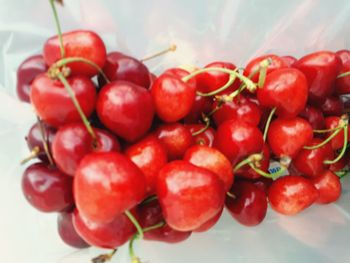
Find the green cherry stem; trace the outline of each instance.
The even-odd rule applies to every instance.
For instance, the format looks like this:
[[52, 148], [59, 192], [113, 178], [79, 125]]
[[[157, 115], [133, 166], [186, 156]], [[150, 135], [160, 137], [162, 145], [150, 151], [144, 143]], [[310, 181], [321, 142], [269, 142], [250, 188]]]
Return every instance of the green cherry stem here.
[[340, 73], [337, 77], [338, 80], [338, 78], [342, 78], [350, 75], [350, 71], [346, 71], [348, 72], [345, 72], [341, 74]]
[[176, 44], [172, 44], [171, 46], [166, 49], [151, 55], [145, 57], [140, 60], [142, 62], [144, 62], [160, 56], [165, 54], [169, 52], [173, 52], [176, 51], [177, 47]]
[[20, 164], [23, 165], [27, 163], [29, 161], [37, 157], [40, 151], [40, 148], [37, 146], [35, 146], [31, 151], [29, 155], [30, 156], [28, 156], [22, 160], [21, 160]]
[[233, 199], [234, 199], [238, 198], [233, 194], [231, 192], [227, 192], [226, 195]]
[[258, 162], [262, 160], [263, 157], [262, 154], [258, 153], [257, 154], [253, 154], [251, 155], [247, 158], [243, 160], [236, 165], [235, 166], [233, 169], [233, 172], [235, 172], [237, 171], [242, 167], [246, 165], [250, 164], [254, 162]]
[[218, 89], [208, 93], [203, 93], [199, 91], [197, 91], [197, 95], [201, 96], [206, 97], [214, 96], [221, 92], [225, 90], [232, 85], [232, 83], [236, 80], [236, 76], [234, 75], [230, 75], [228, 82], [223, 86]]
[[340, 126], [337, 127], [328, 129], [313, 130], [314, 133], [324, 133], [333, 132], [337, 130], [342, 129], [342, 127]]
[[142, 200], [142, 205], [148, 204], [149, 203], [153, 201], [158, 199], [159, 198], [155, 195], [151, 195], [153, 196], [150, 196], [143, 201]]
[[342, 131], [342, 126], [341, 128], [337, 129], [328, 137], [322, 142], [316, 145], [310, 146], [304, 146], [303, 148], [308, 150], [312, 150], [317, 149], [324, 146], [325, 145], [329, 142], [337, 135]]
[[48, 137], [43, 126], [43, 124], [39, 117], [37, 115], [37, 121], [40, 131], [42, 141], [44, 150], [47, 157], [51, 166], [53, 166], [55, 165], [49, 149], [48, 142]]
[[125, 214], [134, 225], [137, 230], [138, 234], [137, 234], [141, 240], [142, 238], [143, 240], [143, 230], [142, 228], [136, 219], [130, 212], [131, 211], [126, 211], [124, 212]]
[[344, 134], [344, 143], [341, 151], [337, 157], [335, 159], [331, 160], [325, 160], [324, 163], [327, 164], [333, 164], [339, 161], [344, 155], [346, 151], [348, 142], [348, 126], [344, 126], [343, 128]]
[[113, 249], [112, 252], [106, 254], [102, 254], [92, 259], [92, 263], [103, 263], [109, 261], [110, 261], [117, 251], [117, 249]]
[[268, 58], [264, 60], [260, 63], [260, 70], [258, 83], [258, 87], [261, 88], [264, 86], [265, 81], [267, 73], [267, 69], [270, 64], [271, 66], [272, 61], [271, 58]]
[[267, 137], [268, 130], [273, 116], [276, 110], [276, 107], [271, 110], [266, 123], [265, 125], [263, 137], [264, 142], [266, 141]]
[[54, 1], [56, 0], [49, 0], [51, 6], [55, 21], [57, 31], [60, 44], [61, 58], [65, 57], [65, 52], [64, 45], [63, 41], [61, 28], [57, 12]]
[[205, 126], [199, 130], [195, 132], [192, 133], [192, 136], [196, 136], [206, 131], [210, 126], [210, 118], [204, 114], [203, 114], [202, 118], [205, 124]]

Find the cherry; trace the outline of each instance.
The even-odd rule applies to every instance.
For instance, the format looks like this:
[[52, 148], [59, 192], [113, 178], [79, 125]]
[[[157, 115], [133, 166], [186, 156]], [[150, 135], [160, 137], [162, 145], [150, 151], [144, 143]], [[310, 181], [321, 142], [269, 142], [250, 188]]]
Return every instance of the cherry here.
[[242, 158], [252, 154], [261, 152], [263, 147], [263, 136], [260, 130], [255, 126], [245, 122], [245, 121], [236, 119], [238, 120], [230, 120], [223, 123], [218, 127], [215, 137], [214, 142], [214, 146], [224, 154], [228, 159], [234, 163], [238, 161]]
[[[62, 34], [63, 41], [65, 53], [65, 58], [76, 57], [83, 58], [90, 61], [94, 63], [101, 68], [104, 66], [106, 59], [106, 48], [104, 44], [102, 39], [95, 33], [91, 31], [81, 30], [77, 30]], [[61, 53], [60, 46], [60, 42], [58, 36], [54, 36], [47, 40], [44, 46], [43, 53], [46, 64], [50, 66], [62, 58]], [[67, 65], [71, 70], [71, 75], [84, 75], [88, 77], [92, 77], [98, 73], [97, 69], [83, 62], [74, 62]]]
[[264, 219], [266, 215], [267, 211], [267, 199], [264, 191], [260, 189], [251, 182], [243, 181], [237, 181], [233, 186], [230, 192], [231, 194], [226, 196], [225, 205], [232, 217], [242, 224], [248, 226], [254, 226], [260, 224]]
[[[52, 126], [56, 127], [81, 120], [81, 118], [64, 86], [60, 81], [52, 80], [45, 74], [41, 74], [34, 79], [31, 88], [31, 101], [37, 114], [43, 121]], [[88, 116], [92, 113], [95, 105], [96, 95], [96, 91], [93, 82], [88, 78], [84, 76], [77, 76], [66, 79], [72, 88], [84, 114]]]
[[287, 215], [294, 215], [302, 211], [313, 204], [317, 200], [318, 196], [318, 192], [311, 181], [300, 176], [292, 175], [281, 177], [274, 181], [271, 186], [269, 190], [268, 198], [271, 206], [274, 210], [282, 214]]
[[270, 178], [265, 177], [261, 177], [251, 182], [255, 185], [255, 186], [262, 190], [265, 194], [265, 195], [269, 195], [268, 194], [269, 189], [273, 182], [274, 181]]
[[152, 85], [151, 92], [155, 105], [156, 112], [160, 119], [166, 122], [174, 122], [179, 120], [183, 118], [190, 113], [195, 99], [196, 86], [192, 85], [190, 81], [186, 83], [182, 81], [182, 79], [174, 74], [168, 73], [164, 73], [158, 77]]
[[[337, 94], [341, 95], [350, 93], [350, 76], [345, 76], [347, 77], [342, 77], [337, 79], [335, 85], [336, 85], [335, 88]], [[350, 51], [348, 50], [341, 50], [336, 52], [337, 57], [342, 61], [342, 66], [339, 73], [340, 74], [350, 71]]]
[[281, 59], [289, 66], [287, 67], [292, 67], [293, 65], [297, 60], [295, 57], [291, 56], [282, 56]]
[[20, 100], [24, 102], [30, 102], [30, 93], [31, 85], [33, 81], [36, 76], [47, 71], [47, 67], [45, 63], [44, 59], [42, 55], [34, 55], [29, 57], [21, 63], [17, 70], [17, 95]]
[[339, 116], [343, 113], [344, 109], [344, 104], [340, 97], [336, 96], [329, 96], [331, 97], [327, 97], [323, 104], [322, 103], [321, 108], [325, 116], [333, 116], [331, 115]]
[[189, 124], [193, 123], [197, 123], [202, 119], [202, 115], [205, 114], [209, 113], [212, 107], [212, 102], [211, 98], [197, 95], [190, 111], [185, 117], [184, 120], [185, 123], [189, 123]]
[[221, 217], [223, 210], [223, 208], [218, 214], [206, 222], [198, 228], [192, 231], [195, 232], [199, 233], [201, 232], [205, 232], [207, 231], [213, 227], [214, 227]]
[[74, 176], [76, 170], [83, 157], [89, 153], [94, 152], [99, 152], [120, 151], [120, 146], [118, 140], [110, 133], [104, 130], [94, 128], [94, 131], [97, 137], [95, 142], [82, 123], [72, 123], [63, 126], [59, 129], [52, 143], [52, 149], [53, 157], [57, 166], [58, 166], [60, 170], [69, 175]]
[[[294, 157], [293, 162], [294, 167], [301, 173], [308, 177], [318, 177], [322, 172], [326, 170], [329, 166], [324, 163], [325, 160], [332, 160], [334, 157], [333, 150], [330, 144], [326, 144], [323, 146], [312, 150], [304, 149], [300, 150], [298, 154]], [[317, 138], [313, 138], [307, 145], [312, 146], [320, 144], [324, 140]]]
[[125, 154], [138, 166], [145, 176], [146, 182], [146, 190], [148, 194], [153, 194], [155, 191], [158, 172], [167, 162], [167, 153], [165, 148], [161, 142], [154, 135], [150, 135], [138, 142], [132, 145], [125, 150]]
[[222, 209], [224, 201], [224, 185], [218, 177], [218, 176], [210, 171], [203, 168], [197, 167], [185, 161], [173, 161], [164, 166], [160, 171], [158, 177], [157, 192], [164, 216], [165, 221], [173, 228], [179, 231], [190, 231], [198, 228], [206, 222], [217, 215], [218, 212]]
[[329, 166], [329, 170], [333, 172], [337, 172], [343, 170], [345, 167], [347, 165], [349, 156], [345, 156], [347, 155], [344, 156], [338, 161], [334, 163]]
[[193, 137], [195, 141], [195, 144], [204, 145], [208, 145], [206, 146], [212, 147], [214, 140], [215, 135], [215, 131], [214, 129], [210, 127], [205, 130], [205, 131], [200, 133], [193, 136], [193, 134], [200, 131], [205, 128], [205, 125], [201, 124], [188, 124], [184, 126], [189, 130]]
[[341, 60], [337, 57], [335, 53], [327, 51], [321, 51], [309, 54], [301, 58], [292, 65], [304, 73], [308, 81], [309, 87], [309, 99], [311, 102], [322, 103], [326, 97], [331, 95], [334, 91], [334, 85], [335, 81], [340, 69], [341, 65]]
[[[335, 137], [331, 139], [331, 145], [334, 150], [337, 150], [342, 148], [344, 144], [344, 130], [341, 130]], [[330, 129], [337, 128], [339, 125], [341, 121], [341, 118], [337, 116], [330, 116], [325, 119], [326, 127], [326, 129]], [[350, 136], [348, 136], [348, 141], [350, 141]], [[349, 133], [349, 127], [347, 127], [348, 131], [348, 135]], [[329, 134], [331, 134], [330, 132]]]
[[326, 204], [334, 202], [340, 197], [342, 189], [340, 180], [338, 176], [331, 171], [330, 170], [326, 170], [318, 176], [319, 177], [313, 179], [312, 181], [314, 185], [318, 191], [319, 195], [317, 200], [316, 198], [316, 203], [322, 204]]
[[308, 105], [307, 104], [303, 111], [298, 115], [303, 118], [309, 122], [311, 124], [312, 128], [318, 130], [325, 129], [325, 120], [323, 112], [319, 109]]
[[99, 152], [86, 155], [81, 161], [76, 172], [74, 182], [74, 193], [77, 208], [83, 217], [96, 223], [107, 223], [112, 221], [120, 214], [136, 205], [144, 198], [146, 185], [145, 177], [136, 165], [126, 157], [116, 152]]
[[[136, 209], [139, 222], [142, 228], [146, 228], [151, 227], [164, 221], [164, 219], [160, 205], [158, 200], [150, 200], [152, 201], [142, 203], [138, 205]], [[158, 228], [154, 229], [150, 231], [144, 232], [144, 239], [147, 240], [159, 241], [169, 243], [177, 243], [185, 240], [189, 238], [192, 232], [188, 231], [178, 231], [171, 228], [168, 224], [164, 223], [164, 225]]]
[[123, 214], [118, 215], [112, 219], [109, 223], [103, 224], [99, 224], [82, 217], [81, 213], [75, 210], [73, 216], [73, 223], [76, 230], [83, 239], [89, 244], [93, 246], [110, 249], [114, 249], [122, 245], [128, 241], [136, 232], [136, 230], [134, 226], [127, 216]]
[[117, 82], [112, 82], [104, 86], [99, 93], [96, 107], [97, 113], [102, 123], [116, 134], [129, 142], [135, 141], [143, 136], [150, 129], [154, 114], [154, 108], [151, 95], [150, 95], [149, 91], [133, 83], [124, 81], [115, 81]]
[[[148, 89], [150, 85], [150, 73], [145, 65], [140, 61], [135, 58], [126, 55], [119, 52], [112, 52], [108, 53], [105, 65], [104, 64], [103, 70], [105, 74], [110, 81], [115, 81], [120, 80], [127, 81]], [[98, 81], [100, 87], [103, 87], [106, 83], [105, 79], [99, 74]]]
[[31, 205], [40, 211], [45, 212], [59, 212], [64, 210], [71, 206], [74, 203], [72, 191], [72, 179], [65, 175], [55, 168], [42, 163], [35, 163], [31, 165], [24, 171], [22, 179], [22, 190], [26, 198]]
[[72, 213], [63, 212], [58, 214], [57, 222], [58, 226], [58, 232], [63, 242], [68, 245], [75, 248], [86, 248], [90, 246], [79, 236], [79, 235], [75, 229], [73, 224], [72, 217], [73, 217]]
[[170, 124], [164, 124], [158, 127], [156, 131], [156, 136], [161, 142], [164, 146], [167, 152], [169, 160], [181, 159], [189, 147], [194, 144], [194, 140], [189, 130], [183, 125], [179, 123], [174, 123]]
[[279, 157], [288, 157], [293, 158], [297, 155], [301, 148], [309, 143], [313, 137], [313, 131], [311, 125], [305, 120], [301, 118], [297, 117], [292, 119], [282, 119], [278, 118], [271, 122], [267, 135], [268, 143], [272, 152]]
[[232, 171], [232, 167], [230, 161], [219, 151], [217, 149], [202, 145], [195, 145], [188, 149], [185, 154], [183, 160], [187, 161], [195, 166], [204, 168], [216, 174], [223, 182], [225, 187], [225, 191], [229, 191], [232, 185], [234, 180], [234, 176]]
[[290, 68], [286, 68], [284, 69], [275, 69], [272, 73], [268, 74], [265, 80], [264, 86], [257, 90], [257, 97], [260, 105], [271, 108], [275, 107], [278, 108], [276, 112], [278, 116], [288, 118], [293, 118], [297, 116], [304, 108], [306, 104], [308, 96], [308, 90], [307, 81], [303, 73], [296, 69]]

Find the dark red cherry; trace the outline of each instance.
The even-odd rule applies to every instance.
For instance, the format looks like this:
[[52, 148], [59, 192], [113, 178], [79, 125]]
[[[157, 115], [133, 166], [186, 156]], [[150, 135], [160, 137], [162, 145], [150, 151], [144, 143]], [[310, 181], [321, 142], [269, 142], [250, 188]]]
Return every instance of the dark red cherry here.
[[146, 183], [144, 175], [134, 163], [127, 157], [116, 152], [99, 152], [97, 153], [91, 153], [85, 156], [80, 163], [77, 169], [74, 180], [74, 194], [77, 208], [83, 217], [96, 223], [106, 223], [110, 222], [123, 212], [133, 207], [141, 201], [145, 197]]
[[[334, 150], [337, 150], [342, 148], [344, 144], [344, 130], [342, 130], [332, 139], [331, 140], [331, 145]], [[326, 129], [331, 129], [339, 127], [340, 121], [341, 123], [341, 118], [337, 116], [330, 116], [325, 119], [326, 127]], [[350, 141], [350, 136], [348, 136], [348, 141]], [[348, 128], [348, 134], [350, 131], [348, 126]], [[331, 135], [332, 132], [331, 132], [327, 134], [330, 135]]]
[[281, 59], [289, 66], [287, 67], [292, 67], [293, 65], [297, 60], [295, 57], [291, 56], [282, 56]]
[[349, 159], [349, 155], [346, 155], [342, 157], [338, 162], [334, 163], [329, 166], [329, 170], [333, 172], [337, 172], [342, 170], [344, 169], [347, 164], [348, 166]]
[[264, 191], [260, 189], [251, 182], [243, 181], [237, 181], [233, 186], [230, 192], [233, 196], [232, 197], [227, 195], [225, 203], [226, 207], [233, 218], [237, 220], [240, 223], [247, 226], [254, 226], [260, 224], [264, 219], [266, 215], [267, 209], [267, 199]]
[[331, 97], [327, 97], [323, 104], [321, 105], [321, 109], [323, 112], [325, 116], [340, 116], [344, 111], [344, 104], [340, 97], [336, 96], [329, 96]]
[[75, 248], [86, 248], [90, 246], [79, 236], [79, 235], [75, 229], [72, 219], [73, 215], [72, 213], [63, 212], [58, 214], [57, 222], [58, 226], [58, 232], [63, 242], [68, 245]]
[[72, 182], [72, 178], [62, 173], [56, 168], [47, 166], [46, 164], [40, 163], [36, 163], [31, 165], [24, 171], [22, 179], [22, 190], [26, 198], [31, 205], [42, 212], [60, 212], [73, 205]]
[[[127, 81], [148, 89], [150, 85], [150, 73], [145, 65], [139, 60], [130, 56], [128, 56], [119, 52], [112, 52], [107, 54], [106, 62], [103, 68], [104, 73], [110, 81], [115, 81], [120, 80]], [[98, 81], [100, 87], [103, 87], [106, 83], [103, 77], [99, 74]]]
[[202, 120], [203, 114], [206, 114], [210, 112], [212, 107], [212, 100], [210, 97], [206, 97], [197, 95], [195, 98], [195, 100], [191, 109], [191, 110], [184, 119], [184, 122], [189, 124], [193, 123], [197, 123]]
[[154, 107], [151, 95], [148, 90], [130, 82], [122, 81], [115, 81], [117, 82], [112, 82], [104, 86], [99, 93], [96, 107], [97, 113], [102, 123], [113, 132], [122, 138], [130, 142], [135, 141], [143, 136], [150, 129], [154, 114]]
[[[211, 127], [210, 127], [203, 132], [202, 132], [194, 136], [192, 135], [195, 141], [195, 144], [204, 145], [208, 145], [206, 146], [212, 147], [214, 140], [215, 134], [215, 130]], [[185, 126], [190, 132], [192, 134], [199, 131], [205, 127], [205, 125], [203, 124], [186, 124]]]
[[319, 109], [312, 106], [306, 105], [306, 106], [303, 111], [298, 115], [303, 118], [309, 122], [311, 124], [312, 128], [317, 130], [325, 129], [325, 120], [323, 112]]
[[199, 233], [201, 232], [205, 232], [207, 231], [216, 225], [216, 224], [220, 219], [223, 212], [223, 208], [218, 214], [206, 222], [198, 228], [192, 231], [195, 232]]
[[[346, 77], [337, 78], [336, 81], [335, 85], [335, 89], [336, 93], [340, 95], [345, 94], [349, 94], [350, 92], [350, 76], [346, 76]], [[336, 54], [342, 62], [342, 66], [339, 72], [339, 74], [345, 73], [350, 71], [350, 50], [339, 50], [341, 51], [337, 51]]]
[[342, 186], [339, 178], [336, 174], [329, 170], [325, 170], [327, 171], [322, 172], [319, 176], [311, 180], [318, 191], [319, 195], [316, 201], [316, 203], [322, 204], [326, 204], [334, 202], [338, 200], [341, 194], [342, 190]]
[[[62, 34], [63, 41], [65, 52], [65, 58], [74, 57], [80, 57], [88, 60], [94, 63], [101, 68], [104, 66], [106, 59], [106, 48], [102, 39], [95, 33], [91, 31], [81, 30], [77, 30]], [[50, 66], [63, 57], [61, 57], [60, 42], [58, 36], [54, 36], [47, 40], [44, 46], [43, 53], [46, 64]], [[71, 70], [71, 75], [83, 75], [88, 77], [92, 77], [98, 73], [98, 70], [91, 66], [83, 62], [74, 62], [67, 65]]]
[[31, 85], [33, 81], [36, 76], [47, 71], [47, 66], [42, 55], [34, 55], [29, 57], [21, 63], [17, 70], [17, 95], [20, 100], [24, 102], [30, 102], [30, 93]]
[[252, 181], [255, 186], [262, 190], [265, 194], [265, 195], [269, 195], [268, 194], [269, 189], [273, 182], [274, 181], [270, 178], [265, 177], [261, 177], [257, 179], [253, 181]]
[[[57, 80], [52, 80], [45, 74], [41, 74], [34, 79], [31, 88], [31, 101], [37, 114], [43, 121], [52, 126], [56, 127], [81, 120], [81, 118], [63, 84]], [[67, 77], [67, 80], [74, 92], [84, 114], [88, 117], [93, 111], [95, 106], [96, 96], [96, 90], [92, 81], [88, 78], [84, 76]]]

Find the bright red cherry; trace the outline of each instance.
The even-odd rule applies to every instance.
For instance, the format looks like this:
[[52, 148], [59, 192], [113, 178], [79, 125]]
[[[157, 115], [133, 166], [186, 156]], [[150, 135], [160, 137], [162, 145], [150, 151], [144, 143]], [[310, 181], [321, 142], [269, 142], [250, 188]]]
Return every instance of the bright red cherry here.
[[58, 166], [60, 170], [69, 175], [74, 176], [74, 175], [79, 164], [83, 157], [89, 153], [94, 152], [99, 152], [120, 151], [120, 146], [118, 140], [111, 134], [107, 131], [95, 128], [94, 129], [97, 139], [95, 143], [83, 123], [72, 123], [61, 127], [58, 131], [53, 141], [52, 148], [53, 157], [57, 166]]
[[276, 107], [277, 111], [276, 112], [278, 116], [288, 118], [292, 118], [297, 116], [304, 108], [306, 104], [308, 96], [308, 90], [307, 81], [303, 73], [296, 69], [290, 68], [286, 68], [284, 69], [275, 69], [272, 73], [268, 74], [265, 80], [264, 86], [257, 90], [257, 97], [260, 105], [271, 108]]
[[17, 70], [17, 95], [20, 100], [24, 102], [30, 102], [30, 93], [31, 85], [33, 81], [36, 76], [47, 71], [47, 66], [42, 55], [35, 55], [29, 57], [21, 63]]
[[[344, 144], [344, 130], [342, 130], [332, 139], [331, 140], [331, 145], [334, 150], [337, 150], [342, 148]], [[325, 119], [326, 127], [326, 129], [332, 129], [338, 127], [341, 121], [341, 118], [337, 116], [330, 116]], [[350, 131], [349, 127], [347, 127], [347, 128], [348, 130], [348, 135]], [[348, 136], [348, 141], [350, 141], [350, 136]], [[330, 135], [332, 132], [329, 133], [329, 134]]]
[[297, 60], [295, 57], [291, 56], [282, 56], [281, 59], [289, 66], [287, 67], [292, 67], [293, 65]]
[[339, 178], [336, 174], [329, 170], [327, 170], [320, 174], [318, 177], [313, 179], [312, 181], [314, 185], [318, 191], [319, 195], [318, 200], [317, 198], [316, 203], [322, 204], [326, 204], [334, 202], [339, 199], [342, 189], [341, 183]]
[[300, 176], [290, 175], [279, 178], [273, 182], [269, 190], [268, 198], [271, 206], [274, 210], [282, 214], [287, 215], [293, 215], [298, 213], [304, 210], [311, 205], [317, 200], [318, 196], [318, 192], [311, 181]]
[[[88, 60], [94, 63], [101, 68], [104, 66], [106, 59], [106, 48], [102, 39], [95, 33], [91, 31], [81, 30], [77, 30], [62, 34], [63, 41], [65, 52], [65, 58], [74, 57], [80, 57]], [[46, 64], [50, 66], [62, 58], [61, 56], [60, 43], [58, 36], [55, 36], [48, 39], [44, 46], [43, 54]], [[88, 77], [92, 77], [98, 73], [98, 70], [93, 67], [92, 66], [82, 62], [74, 62], [67, 65], [71, 70], [71, 74], [76, 75], [83, 75]]]
[[57, 222], [58, 226], [58, 232], [63, 242], [72, 247], [77, 248], [86, 248], [90, 246], [79, 236], [79, 235], [75, 229], [72, 220], [73, 214], [71, 213], [64, 212], [58, 214]]
[[133, 224], [125, 214], [120, 214], [113, 218], [111, 222], [104, 224], [99, 224], [82, 217], [82, 216], [78, 210], [75, 210], [73, 216], [73, 223], [76, 230], [79, 234], [86, 242], [92, 246], [109, 249], [114, 249], [122, 245], [128, 241], [136, 232], [136, 230]]
[[146, 136], [147, 137], [132, 145], [125, 150], [125, 154], [138, 166], [145, 176], [146, 182], [146, 189], [148, 194], [153, 194], [155, 191], [158, 173], [161, 168], [167, 163], [167, 153], [165, 148], [161, 142], [153, 135]]
[[232, 217], [242, 224], [248, 226], [254, 226], [260, 224], [264, 219], [266, 215], [267, 209], [267, 199], [264, 191], [260, 189], [251, 182], [243, 181], [237, 181], [233, 186], [230, 192], [235, 197], [227, 196], [226, 197], [225, 205]]
[[83, 217], [97, 223], [107, 223], [113, 221], [115, 217], [139, 203], [145, 196], [146, 183], [144, 176], [137, 166], [128, 158], [116, 152], [100, 152], [86, 155], [82, 160], [76, 171], [74, 182], [74, 193], [77, 208]]
[[301, 117], [308, 121], [311, 125], [313, 129], [319, 129], [317, 130], [325, 129], [325, 118], [323, 113], [320, 109], [307, 105], [306, 106], [304, 109], [299, 115]]
[[198, 228], [215, 216], [223, 207], [225, 191], [224, 190], [224, 185], [217, 175], [210, 171], [203, 168], [197, 167], [185, 161], [173, 161], [164, 166], [159, 173], [157, 187], [157, 194], [161, 205], [165, 220], [171, 227], [179, 231], [190, 231]]
[[322, 103], [321, 108], [325, 116], [339, 116], [343, 113], [344, 109], [344, 104], [341, 98], [337, 96], [329, 96], [331, 97], [327, 97], [323, 104]]
[[198, 228], [192, 231], [195, 232], [199, 233], [201, 232], [205, 232], [214, 227], [221, 217], [221, 216], [223, 212], [223, 208], [218, 214], [209, 220]]
[[[82, 120], [63, 84], [57, 80], [52, 80], [45, 74], [41, 74], [34, 79], [31, 88], [31, 101], [38, 116], [46, 123], [55, 127], [61, 126], [61, 125]], [[88, 78], [84, 76], [67, 77], [67, 80], [73, 90], [82, 110], [86, 116], [89, 116], [94, 110], [96, 98], [96, 90], [92, 81]]]
[[[195, 141], [195, 144], [204, 145], [208, 145], [206, 146], [212, 147], [214, 140], [215, 134], [215, 130], [211, 127], [210, 127], [203, 132], [202, 132], [194, 136], [192, 135]], [[191, 132], [189, 133], [193, 134], [199, 131], [205, 127], [205, 125], [203, 124], [188, 124], [184, 126]]]
[[55, 168], [47, 166], [46, 164], [40, 163], [36, 163], [31, 165], [24, 171], [22, 179], [22, 190], [26, 198], [31, 205], [40, 211], [45, 212], [60, 212], [74, 204], [72, 190], [72, 178], [66, 175], [65, 175]]
[[112, 82], [104, 86], [99, 93], [96, 108], [99, 118], [104, 125], [120, 137], [128, 141], [134, 141], [141, 138], [149, 130], [151, 126], [154, 114], [154, 107], [151, 95], [149, 91], [135, 84], [124, 81], [115, 81], [117, 82]]
[[[349, 94], [350, 92], [350, 76], [345, 76], [347, 77], [337, 78], [336, 80], [335, 87], [336, 93], [340, 95], [345, 94]], [[341, 51], [337, 51], [336, 54], [342, 62], [342, 66], [339, 73], [340, 74], [350, 71], [350, 50], [339, 50]]]

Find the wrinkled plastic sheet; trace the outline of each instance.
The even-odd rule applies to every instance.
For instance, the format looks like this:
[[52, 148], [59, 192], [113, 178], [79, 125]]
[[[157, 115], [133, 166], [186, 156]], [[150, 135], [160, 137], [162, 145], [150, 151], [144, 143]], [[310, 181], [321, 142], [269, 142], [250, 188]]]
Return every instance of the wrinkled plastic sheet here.
[[[245, 64], [251, 57], [267, 53], [290, 54], [298, 57], [308, 52], [325, 49], [336, 50], [350, 47], [350, 2], [345, 0], [329, 1], [316, 0], [292, 1], [267, 0], [263, 1], [227, 0], [199, 0], [187, 1], [155, 0], [141, 1], [119, 0], [66, 0], [65, 8], [58, 9], [64, 31], [80, 28], [90, 29], [99, 33], [105, 41], [109, 50], [119, 50], [139, 58], [175, 43], [178, 47], [178, 51], [146, 63], [152, 71], [159, 72], [164, 68], [187, 64], [204, 65], [214, 60], [228, 60], [240, 66]], [[39, 213], [27, 204], [21, 192], [20, 180], [23, 167], [19, 167], [19, 160], [28, 154], [23, 137], [35, 118], [32, 108], [28, 105], [18, 102], [15, 95], [16, 68], [27, 56], [41, 52], [43, 42], [56, 32], [48, 0], [0, 0], [0, 166], [1, 170], [0, 193], [0, 243], [1, 261], [7, 263], [85, 263], [102, 251], [95, 249], [77, 251], [66, 246], [59, 239], [56, 228], [56, 215]], [[145, 262], [159, 263], [198, 262], [204, 263], [221, 262], [313, 262], [322, 263], [350, 261], [350, 178], [344, 178], [344, 194], [336, 204], [321, 206], [315, 205], [299, 215], [291, 217], [281, 216], [270, 210], [265, 221], [257, 227], [247, 228], [237, 224], [226, 212], [215, 228], [205, 234], [195, 234], [188, 240], [180, 244], [172, 245], [141, 241], [136, 243], [136, 250]], [[112, 262], [129, 262], [127, 247], [122, 247]]]

